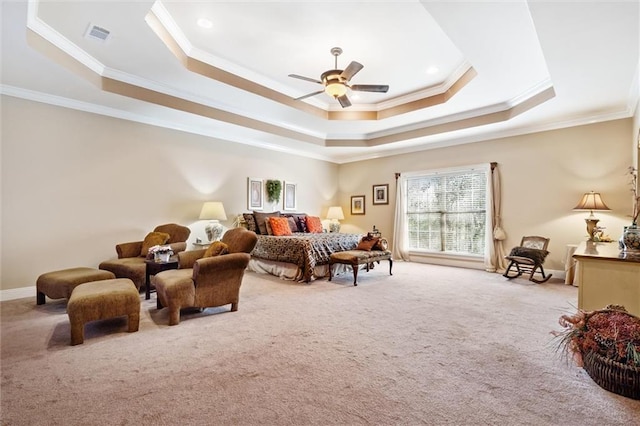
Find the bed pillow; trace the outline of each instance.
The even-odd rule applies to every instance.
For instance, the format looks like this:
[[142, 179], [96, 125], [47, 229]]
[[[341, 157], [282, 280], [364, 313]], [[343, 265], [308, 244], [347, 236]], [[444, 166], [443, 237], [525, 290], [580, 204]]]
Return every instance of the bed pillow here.
[[243, 217], [247, 225], [247, 229], [256, 233], [258, 233], [257, 227], [254, 215], [251, 213], [243, 213]]
[[356, 248], [356, 250], [371, 251], [374, 246], [378, 243], [379, 239], [378, 237], [366, 237], [366, 236], [361, 239]]
[[253, 213], [256, 223], [258, 231], [259, 229], [259, 234], [264, 235], [269, 235], [266, 225], [266, 219], [270, 217], [280, 217], [280, 211], [266, 213], [254, 211]]
[[166, 233], [160, 232], [151, 232], [146, 235], [143, 241], [140, 256], [145, 257], [147, 256], [150, 248], [157, 245], [164, 245], [170, 239], [170, 235]]
[[306, 223], [307, 229], [309, 233], [322, 233], [323, 231], [322, 224], [320, 218], [315, 216], [306, 216]]
[[203, 258], [208, 257], [212, 257], [227, 254], [228, 252], [228, 246], [226, 243], [219, 241], [215, 241], [208, 247], [203, 256]]
[[307, 233], [309, 232], [307, 227], [306, 220], [306, 216], [300, 216], [295, 218], [298, 226], [298, 232]]
[[296, 218], [291, 215], [282, 215], [288, 220], [288, 224], [291, 231], [292, 232], [300, 232], [298, 228], [298, 224], [297, 223]]
[[270, 226], [272, 231], [272, 235], [277, 236], [286, 236], [293, 235], [289, 225], [289, 218], [285, 217], [268, 217], [268, 223]]

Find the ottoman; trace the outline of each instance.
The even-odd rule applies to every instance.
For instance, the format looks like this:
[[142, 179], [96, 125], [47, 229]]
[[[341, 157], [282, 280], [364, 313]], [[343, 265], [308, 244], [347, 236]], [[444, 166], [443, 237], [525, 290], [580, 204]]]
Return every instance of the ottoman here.
[[71, 327], [71, 345], [81, 344], [84, 340], [84, 326], [87, 322], [122, 316], [128, 316], [128, 332], [138, 332], [140, 312], [140, 296], [133, 282], [129, 279], [112, 279], [81, 284], [75, 288], [68, 301], [67, 310]]
[[64, 298], [69, 299], [74, 288], [80, 284], [94, 281], [114, 279], [115, 275], [111, 272], [87, 267], [76, 267], [78, 268], [65, 269], [46, 273], [39, 276], [36, 283], [37, 293], [37, 305], [45, 304], [45, 295], [52, 299], [57, 299]]

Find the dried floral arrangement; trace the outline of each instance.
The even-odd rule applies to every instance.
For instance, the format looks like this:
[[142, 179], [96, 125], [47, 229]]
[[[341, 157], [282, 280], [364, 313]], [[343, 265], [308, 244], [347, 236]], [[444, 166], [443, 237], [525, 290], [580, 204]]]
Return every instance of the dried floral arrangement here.
[[574, 359], [579, 366], [583, 366], [583, 359], [589, 352], [593, 352], [613, 361], [633, 367], [640, 367], [640, 318], [628, 313], [623, 306], [615, 305], [609, 305], [605, 309], [587, 312], [580, 310], [574, 315], [562, 315], [559, 320], [560, 325], [566, 330], [552, 333], [559, 339], [558, 348], [568, 355], [573, 355]]
[[156, 245], [149, 248], [149, 253], [153, 254], [157, 253], [161, 254], [165, 254], [169, 253], [171, 256], [173, 253], [172, 246], [168, 245]]

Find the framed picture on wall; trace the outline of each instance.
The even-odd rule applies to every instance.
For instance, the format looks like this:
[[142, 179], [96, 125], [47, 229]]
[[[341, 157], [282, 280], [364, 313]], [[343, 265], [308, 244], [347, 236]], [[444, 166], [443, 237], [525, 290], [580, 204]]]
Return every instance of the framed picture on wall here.
[[359, 195], [355, 196], [351, 196], [351, 214], [354, 215], [364, 215], [365, 213], [365, 196], [363, 195]]
[[384, 205], [389, 204], [388, 198], [388, 194], [389, 184], [382, 184], [380, 185], [373, 185], [373, 205]]
[[283, 210], [290, 210], [295, 211], [297, 208], [297, 185], [294, 183], [285, 181], [284, 184]]
[[247, 206], [248, 210], [263, 210], [263, 189], [264, 187], [262, 178], [255, 178], [249, 177], [248, 180]]

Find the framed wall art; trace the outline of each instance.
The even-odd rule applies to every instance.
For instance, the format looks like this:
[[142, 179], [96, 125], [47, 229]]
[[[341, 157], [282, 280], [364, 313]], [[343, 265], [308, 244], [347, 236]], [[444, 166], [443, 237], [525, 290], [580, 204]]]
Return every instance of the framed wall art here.
[[389, 204], [388, 198], [388, 194], [389, 184], [382, 184], [380, 185], [373, 185], [373, 205], [384, 205]]
[[363, 195], [359, 195], [355, 196], [351, 196], [351, 214], [354, 215], [364, 215], [365, 213], [365, 196]]
[[283, 210], [295, 211], [297, 208], [297, 185], [294, 183], [285, 181], [284, 184]]
[[263, 189], [264, 187], [262, 178], [256, 178], [248, 177], [247, 203], [248, 210], [263, 210], [263, 197], [264, 199]]

